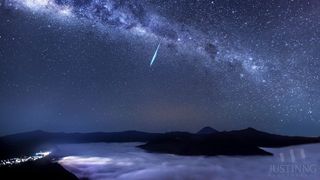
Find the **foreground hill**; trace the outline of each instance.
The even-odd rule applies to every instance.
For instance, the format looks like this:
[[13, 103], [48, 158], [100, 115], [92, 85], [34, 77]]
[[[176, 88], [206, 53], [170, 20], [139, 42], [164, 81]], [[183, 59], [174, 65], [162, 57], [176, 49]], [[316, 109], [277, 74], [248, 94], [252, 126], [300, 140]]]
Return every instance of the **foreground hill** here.
[[65, 170], [62, 166], [57, 163], [53, 162], [52, 163], [50, 159], [46, 158], [45, 159], [41, 159], [36, 161], [32, 161], [11, 166], [0, 166], [0, 175], [1, 179], [20, 179], [41, 180], [75, 180], [79, 179], [76, 176], [69, 172]]

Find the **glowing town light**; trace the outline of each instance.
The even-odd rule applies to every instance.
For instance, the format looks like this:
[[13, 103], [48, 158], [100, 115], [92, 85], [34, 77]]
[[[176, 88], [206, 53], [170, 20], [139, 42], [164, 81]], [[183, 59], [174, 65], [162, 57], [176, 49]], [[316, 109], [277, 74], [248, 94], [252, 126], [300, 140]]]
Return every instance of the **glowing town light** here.
[[51, 154], [51, 152], [47, 151], [45, 152], [39, 152], [37, 153], [33, 156], [26, 156], [17, 158], [13, 158], [5, 160], [1, 160], [0, 162], [0, 166], [8, 166], [22, 163], [30, 161], [37, 161], [35, 160], [41, 159]]
[[51, 152], [47, 151], [45, 152], [40, 152], [36, 153], [36, 156], [40, 156], [45, 157], [51, 154]]

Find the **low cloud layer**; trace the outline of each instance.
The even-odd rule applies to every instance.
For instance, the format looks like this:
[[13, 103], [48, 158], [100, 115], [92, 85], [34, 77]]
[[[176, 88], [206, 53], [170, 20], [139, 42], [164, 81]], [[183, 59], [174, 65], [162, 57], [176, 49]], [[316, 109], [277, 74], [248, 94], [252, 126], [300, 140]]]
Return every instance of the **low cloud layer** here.
[[[263, 157], [259, 156], [249, 157], [227, 157], [223, 156], [215, 157], [203, 157], [199, 156], [195, 157], [180, 156], [165, 154], [155, 154], [147, 153], [142, 150], [134, 147], [139, 144], [132, 143], [124, 144], [109, 144], [100, 143], [96, 144], [78, 144], [60, 145], [54, 154], [65, 157], [58, 162], [68, 170], [80, 178], [87, 178], [95, 180], [110, 179], [200, 179], [282, 179], [290, 176], [290, 179], [318, 179], [320, 174], [320, 155], [316, 153], [320, 150], [320, 145], [308, 145], [266, 150], [273, 152], [276, 155], [272, 157]], [[292, 152], [296, 155], [293, 163], [291, 156]], [[281, 153], [284, 157], [284, 159], [279, 158]], [[305, 156], [301, 156], [302, 149]]]

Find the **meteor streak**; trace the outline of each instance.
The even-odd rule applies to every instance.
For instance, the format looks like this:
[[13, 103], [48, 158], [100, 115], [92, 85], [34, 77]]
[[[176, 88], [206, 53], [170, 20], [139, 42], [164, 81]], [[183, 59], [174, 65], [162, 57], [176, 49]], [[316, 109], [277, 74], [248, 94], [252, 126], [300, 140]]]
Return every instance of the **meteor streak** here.
[[159, 42], [159, 45], [158, 45], [156, 50], [150, 63], [150, 68], [152, 66], [157, 56], [158, 51], [160, 47], [161, 42], [160, 44]]

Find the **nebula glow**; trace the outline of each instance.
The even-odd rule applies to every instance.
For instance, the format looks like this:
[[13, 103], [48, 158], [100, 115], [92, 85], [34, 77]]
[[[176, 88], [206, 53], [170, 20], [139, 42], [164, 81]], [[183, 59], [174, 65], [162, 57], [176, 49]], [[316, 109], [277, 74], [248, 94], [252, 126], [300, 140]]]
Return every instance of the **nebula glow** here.
[[15, 6], [13, 7], [24, 9], [30, 11], [34, 13], [38, 13], [40, 12], [45, 13], [49, 13], [52, 17], [52, 15], [61, 17], [65, 16], [69, 17], [72, 16], [72, 8], [69, 6], [63, 5], [65, 6], [60, 6], [53, 0], [9, 0], [10, 7], [11, 6]]

